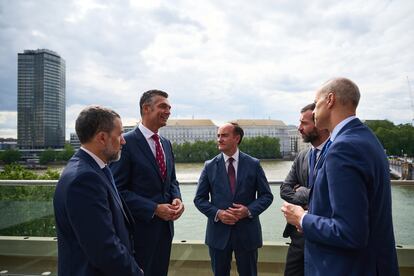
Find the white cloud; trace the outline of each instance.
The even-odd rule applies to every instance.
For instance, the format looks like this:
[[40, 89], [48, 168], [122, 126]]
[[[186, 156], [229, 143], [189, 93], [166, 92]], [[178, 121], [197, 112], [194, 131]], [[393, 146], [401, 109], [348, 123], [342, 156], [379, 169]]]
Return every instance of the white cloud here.
[[354, 80], [361, 88], [362, 98], [358, 112], [361, 119], [389, 119], [397, 123], [410, 123], [412, 115], [406, 77], [414, 78], [414, 53], [411, 49], [414, 41], [414, 2], [408, 0], [390, 1], [267, 1], [254, 2], [226, 1], [98, 1], [60, 0], [21, 1], [17, 0], [0, 3], [0, 90], [0, 111], [16, 112], [17, 54], [25, 49], [48, 48], [57, 52], [67, 61], [67, 134], [72, 130], [79, 108], [93, 103], [109, 106], [118, 111], [125, 121], [136, 122], [139, 116], [138, 103], [141, 93], [149, 89], [157, 88], [169, 91], [173, 117], [183, 118], [200, 117], [221, 121], [239, 118], [268, 118], [281, 119], [287, 124], [296, 124], [299, 108], [313, 100], [314, 92], [324, 81], [335, 76], [345, 76]]

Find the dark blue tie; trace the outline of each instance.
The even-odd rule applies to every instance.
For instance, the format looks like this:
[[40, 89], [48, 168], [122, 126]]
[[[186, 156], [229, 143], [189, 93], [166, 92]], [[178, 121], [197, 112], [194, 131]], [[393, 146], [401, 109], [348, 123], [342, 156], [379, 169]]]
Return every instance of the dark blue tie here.
[[309, 168], [308, 183], [308, 187], [312, 187], [315, 179], [315, 170], [317, 155], [318, 150], [317, 148], [313, 148], [311, 151], [309, 163]]

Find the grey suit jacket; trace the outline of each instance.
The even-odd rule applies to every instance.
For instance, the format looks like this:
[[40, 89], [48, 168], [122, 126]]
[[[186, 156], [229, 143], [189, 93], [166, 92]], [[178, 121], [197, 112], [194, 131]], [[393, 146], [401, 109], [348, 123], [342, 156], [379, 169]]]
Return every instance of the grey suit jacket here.
[[[307, 187], [308, 181], [308, 172], [309, 166], [308, 162], [311, 147], [307, 149], [302, 150], [295, 159], [289, 172], [286, 178], [280, 187], [280, 194], [281, 198], [290, 203], [298, 205], [304, 206], [308, 204], [309, 194], [310, 189]], [[292, 231], [296, 231], [296, 228], [294, 226], [287, 224], [283, 233], [283, 237], [289, 237]], [[298, 185], [305, 188], [299, 191], [295, 192], [294, 186]]]

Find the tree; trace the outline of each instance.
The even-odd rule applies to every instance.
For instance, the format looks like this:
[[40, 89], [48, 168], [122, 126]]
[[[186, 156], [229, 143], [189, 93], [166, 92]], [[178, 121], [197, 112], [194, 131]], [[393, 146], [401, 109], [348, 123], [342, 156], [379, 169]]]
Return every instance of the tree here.
[[4, 163], [9, 164], [18, 162], [20, 160], [21, 154], [18, 150], [12, 149], [7, 149], [1, 153], [0, 158]]
[[55, 161], [56, 159], [57, 154], [56, 151], [50, 148], [48, 149], [47, 149], [40, 154], [39, 161], [40, 164], [47, 164], [47, 163]]
[[57, 160], [66, 161], [68, 161], [73, 155], [75, 151], [72, 145], [68, 144], [65, 144], [64, 149], [64, 150], [58, 153], [56, 157]]

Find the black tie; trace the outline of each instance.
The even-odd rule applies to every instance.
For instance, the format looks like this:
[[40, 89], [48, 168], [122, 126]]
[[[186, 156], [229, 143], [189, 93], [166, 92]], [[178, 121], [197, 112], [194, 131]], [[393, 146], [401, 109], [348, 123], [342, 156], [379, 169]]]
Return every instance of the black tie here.
[[312, 187], [315, 179], [315, 171], [317, 155], [318, 149], [317, 148], [313, 148], [311, 151], [309, 165], [309, 170], [308, 183], [308, 187]]

